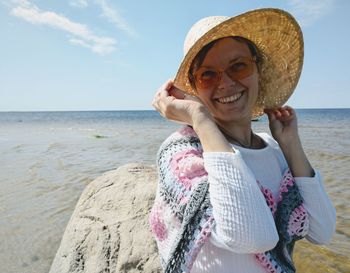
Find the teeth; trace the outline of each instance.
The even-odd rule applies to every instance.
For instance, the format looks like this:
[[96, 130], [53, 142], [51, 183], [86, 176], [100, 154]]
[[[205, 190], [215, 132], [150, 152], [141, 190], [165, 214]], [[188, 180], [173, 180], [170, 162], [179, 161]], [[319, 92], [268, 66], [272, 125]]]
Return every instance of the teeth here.
[[237, 100], [242, 96], [242, 92], [238, 93], [234, 95], [227, 97], [222, 98], [218, 98], [217, 101], [219, 101], [221, 103], [229, 103], [233, 102]]

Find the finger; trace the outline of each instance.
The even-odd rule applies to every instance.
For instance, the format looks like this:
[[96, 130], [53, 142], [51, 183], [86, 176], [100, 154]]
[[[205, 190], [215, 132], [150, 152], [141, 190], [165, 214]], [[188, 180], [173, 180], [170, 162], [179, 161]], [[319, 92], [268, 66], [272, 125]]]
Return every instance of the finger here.
[[263, 111], [266, 113], [270, 122], [274, 121], [276, 119], [274, 114], [274, 110], [273, 109], [269, 109], [265, 108]]
[[285, 115], [283, 115], [286, 120], [290, 120], [298, 118], [296, 117], [296, 113], [295, 110], [291, 107], [287, 105], [283, 107], [282, 107], [284, 114]]
[[155, 98], [152, 102], [152, 105], [158, 112], [159, 110], [158, 100], [156, 99]]
[[263, 109], [264, 113], [266, 113], [267, 115], [271, 115], [274, 111], [274, 109], [263, 108], [265, 109]]
[[155, 96], [160, 96], [160, 93], [165, 90], [169, 91], [168, 90], [173, 86], [173, 82], [170, 78], [169, 80], [164, 83], [164, 84], [159, 87], [157, 91]]
[[162, 92], [162, 94], [158, 101], [157, 101], [159, 109], [164, 112], [164, 110], [165, 112], [167, 108], [168, 110], [170, 105], [175, 99], [175, 98], [171, 96], [167, 95], [162, 95], [168, 92], [164, 90], [164, 92]]
[[292, 106], [286, 105], [284, 107], [285, 109], [294, 111], [294, 108], [290, 107]]
[[169, 94], [174, 97], [178, 99], [184, 99], [186, 95], [186, 93], [178, 88], [174, 86], [173, 85], [169, 91]]
[[289, 112], [281, 107], [282, 108], [277, 108], [279, 109], [274, 111], [274, 112], [277, 120], [285, 122], [283, 121], [285, 121], [289, 120], [290, 116]]
[[164, 117], [165, 116], [164, 113], [165, 109], [167, 109], [167, 105], [175, 98], [170, 96], [168, 91], [173, 85], [173, 80], [170, 79], [164, 83], [157, 91], [153, 99], [152, 104], [155, 109]]
[[282, 114], [281, 116], [281, 111], [278, 109], [277, 109], [273, 111], [273, 113], [276, 118], [277, 119], [281, 118]]
[[291, 115], [289, 111], [285, 109], [282, 109], [281, 112], [281, 114], [283, 118], [287, 118]]
[[159, 90], [155, 96], [153, 100], [152, 106], [153, 105], [160, 113], [162, 106], [165, 104], [161, 102], [164, 102], [169, 96], [168, 91], [164, 90]]
[[296, 114], [295, 110], [291, 107], [287, 105], [286, 107], [285, 105], [285, 108], [288, 112], [289, 110], [290, 115], [295, 116], [296, 116]]
[[167, 90], [169, 91], [173, 85], [174, 84], [172, 79], [170, 79], [166, 81], [161, 87], [162, 90]]
[[163, 99], [167, 97], [169, 97], [169, 92], [165, 89], [161, 90], [160, 90], [158, 94], [158, 99]]

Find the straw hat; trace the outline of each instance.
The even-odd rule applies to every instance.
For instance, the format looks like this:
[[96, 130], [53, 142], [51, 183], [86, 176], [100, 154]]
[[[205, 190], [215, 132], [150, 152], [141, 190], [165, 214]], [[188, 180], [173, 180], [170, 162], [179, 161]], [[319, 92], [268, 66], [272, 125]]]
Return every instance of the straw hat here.
[[207, 17], [202, 19], [192, 26], [186, 37], [184, 44], [184, 57], [174, 81], [175, 86], [192, 95], [196, 95], [189, 80], [188, 73], [193, 60], [199, 51], [207, 44], [217, 39], [230, 36], [240, 36], [250, 40], [256, 45], [262, 56], [262, 64], [260, 72], [259, 91], [259, 95], [255, 106], [253, 110], [253, 117], [257, 117], [263, 114], [263, 108], [275, 108], [281, 106], [286, 102], [293, 92], [298, 82], [302, 69], [304, 52], [302, 31], [294, 18], [288, 12], [278, 9], [266, 8], [250, 11], [234, 17], [218, 16]]

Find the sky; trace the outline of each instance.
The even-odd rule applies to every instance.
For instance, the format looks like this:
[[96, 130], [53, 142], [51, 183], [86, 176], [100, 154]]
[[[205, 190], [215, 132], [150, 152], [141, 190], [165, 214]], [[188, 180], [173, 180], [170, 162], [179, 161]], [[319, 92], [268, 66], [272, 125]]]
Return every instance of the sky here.
[[156, 0], [140, 1], [121, 0], [117, 1], [107, 0], [0, 0], [0, 111], [52, 111], [107, 110], [153, 110], [151, 102], [156, 91], [166, 80], [174, 77], [183, 56], [183, 42], [187, 32], [194, 23], [203, 17], [215, 15], [233, 16], [253, 9], [270, 7], [283, 9], [291, 13], [299, 22], [303, 30], [305, 47], [304, 65], [301, 77], [293, 96], [286, 103], [295, 108], [350, 108], [350, 52], [349, 48], [350, 36], [350, 0], [329, 0], [241, 1], [178, 0], [174, 1]]

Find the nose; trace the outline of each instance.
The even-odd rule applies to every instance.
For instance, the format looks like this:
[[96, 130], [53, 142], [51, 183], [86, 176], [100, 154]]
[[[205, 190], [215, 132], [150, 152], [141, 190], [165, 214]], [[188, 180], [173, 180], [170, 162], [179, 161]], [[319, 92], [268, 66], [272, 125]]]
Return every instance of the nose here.
[[221, 90], [222, 89], [230, 88], [231, 87], [236, 85], [236, 82], [229, 77], [226, 72], [221, 72], [221, 75], [218, 88]]

